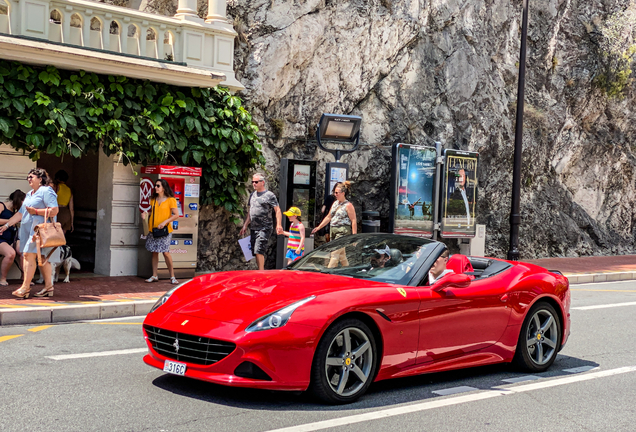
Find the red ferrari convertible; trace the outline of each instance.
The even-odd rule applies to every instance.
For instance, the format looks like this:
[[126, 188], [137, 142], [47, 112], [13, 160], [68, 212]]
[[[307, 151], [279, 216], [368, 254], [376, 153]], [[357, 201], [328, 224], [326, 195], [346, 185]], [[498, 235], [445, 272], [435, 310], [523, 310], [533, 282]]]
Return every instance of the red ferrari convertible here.
[[364, 394], [372, 382], [398, 377], [513, 361], [523, 369], [534, 372], [544, 371], [551, 365], [566, 342], [570, 329], [570, 295], [568, 281], [562, 274], [529, 264], [488, 258], [454, 255], [448, 259], [447, 268], [454, 270], [429, 285], [429, 270], [444, 268], [446, 247], [440, 242], [391, 234], [363, 234], [349, 236], [326, 244], [302, 257], [285, 270], [221, 272], [197, 277], [171, 290], [161, 297], [144, 321], [143, 330], [150, 352], [143, 358], [147, 364], [169, 373], [225, 385], [279, 390], [310, 391], [325, 402], [348, 404]]

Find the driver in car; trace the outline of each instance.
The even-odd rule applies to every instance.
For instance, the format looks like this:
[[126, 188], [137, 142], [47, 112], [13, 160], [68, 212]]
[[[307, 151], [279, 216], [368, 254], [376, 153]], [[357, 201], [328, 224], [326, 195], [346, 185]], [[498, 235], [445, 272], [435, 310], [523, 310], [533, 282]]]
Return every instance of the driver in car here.
[[446, 268], [449, 258], [450, 254], [448, 249], [444, 249], [444, 250], [437, 260], [435, 262], [429, 271], [428, 277], [429, 285], [433, 285], [437, 281], [443, 277], [448, 274], [453, 274], [454, 271]]
[[386, 264], [391, 258], [391, 251], [388, 245], [383, 249], [374, 249], [375, 254], [371, 256], [370, 261], [368, 267], [362, 269], [361, 272], [368, 272], [380, 268], [384, 268]]

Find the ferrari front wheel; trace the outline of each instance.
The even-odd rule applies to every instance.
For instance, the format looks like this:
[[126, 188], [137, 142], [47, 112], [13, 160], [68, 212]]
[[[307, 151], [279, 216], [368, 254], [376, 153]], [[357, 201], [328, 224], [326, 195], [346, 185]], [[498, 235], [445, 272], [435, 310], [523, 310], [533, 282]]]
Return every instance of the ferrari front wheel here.
[[375, 377], [375, 372], [377, 368], [378, 356], [375, 339], [371, 331], [366, 324], [356, 319], [347, 319], [336, 323], [326, 331], [319, 343], [314, 358], [312, 369], [312, 380], [311, 389], [314, 395], [328, 403], [352, 403], [365, 393]]
[[533, 306], [527, 315], [522, 327], [515, 355], [515, 363], [523, 369], [532, 372], [542, 372], [548, 369], [555, 360], [561, 343], [562, 332], [560, 320], [556, 311], [550, 304], [543, 302], [539, 302]]

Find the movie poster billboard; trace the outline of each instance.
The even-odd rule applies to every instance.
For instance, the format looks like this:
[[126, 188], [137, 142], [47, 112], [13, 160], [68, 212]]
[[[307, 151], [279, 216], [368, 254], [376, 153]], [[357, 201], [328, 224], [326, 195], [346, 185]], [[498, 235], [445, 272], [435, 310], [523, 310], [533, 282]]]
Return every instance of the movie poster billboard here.
[[447, 238], [474, 237], [476, 230], [475, 216], [476, 210], [478, 184], [477, 179], [478, 153], [446, 149], [444, 153], [445, 160], [442, 193], [441, 226], [441, 236]]
[[397, 234], [403, 234], [428, 238], [433, 237], [433, 206], [436, 152], [434, 147], [417, 146], [406, 144], [397, 144], [394, 150], [394, 161], [397, 165], [394, 170], [395, 187], [393, 205], [393, 231]]

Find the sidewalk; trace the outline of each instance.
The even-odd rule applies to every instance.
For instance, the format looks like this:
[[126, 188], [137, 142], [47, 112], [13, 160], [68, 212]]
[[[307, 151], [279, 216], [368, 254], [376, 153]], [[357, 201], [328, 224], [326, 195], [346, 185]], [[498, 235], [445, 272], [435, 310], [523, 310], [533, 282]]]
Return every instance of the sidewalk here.
[[[0, 325], [35, 324], [146, 315], [159, 297], [173, 286], [166, 280], [148, 284], [140, 277], [108, 277], [79, 273], [71, 273], [71, 283], [60, 282], [56, 285], [54, 297], [38, 298], [33, 297], [26, 300], [15, 299], [10, 293], [19, 287], [19, 281], [15, 281], [7, 287], [0, 287]], [[621, 256], [539, 259], [526, 261], [553, 270], [559, 270], [567, 276], [571, 284], [625, 280], [636, 280], [636, 255], [625, 255]], [[39, 291], [44, 285], [35, 285], [32, 289], [32, 293]]]

